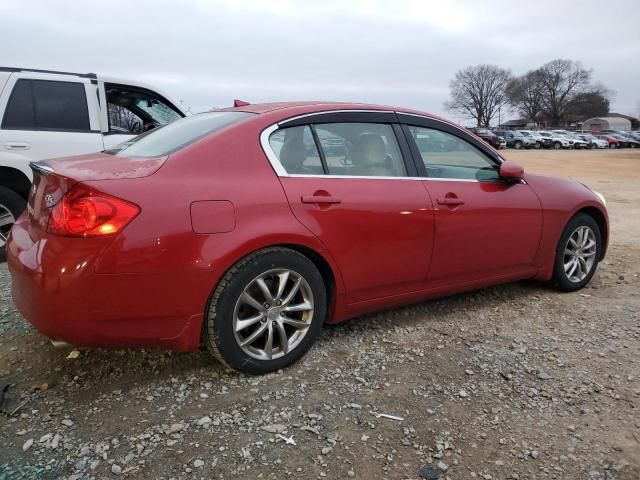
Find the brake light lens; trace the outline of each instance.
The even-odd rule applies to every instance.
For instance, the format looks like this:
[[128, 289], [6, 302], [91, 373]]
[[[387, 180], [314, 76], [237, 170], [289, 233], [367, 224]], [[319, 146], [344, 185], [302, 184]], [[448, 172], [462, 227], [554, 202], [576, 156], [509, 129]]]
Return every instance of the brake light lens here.
[[138, 206], [113, 196], [99, 192], [82, 185], [78, 185], [71, 188], [51, 210], [48, 226], [48, 232], [56, 235], [80, 237], [87, 237], [113, 235], [119, 232], [132, 220], [136, 217], [140, 210]]

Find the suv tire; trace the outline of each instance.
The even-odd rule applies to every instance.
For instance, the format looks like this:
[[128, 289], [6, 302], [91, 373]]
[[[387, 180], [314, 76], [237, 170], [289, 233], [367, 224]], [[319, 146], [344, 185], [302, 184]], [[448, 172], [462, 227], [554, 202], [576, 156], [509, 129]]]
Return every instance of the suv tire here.
[[5, 187], [0, 186], [0, 261], [4, 261], [6, 257], [6, 241], [11, 228], [15, 222], [15, 221], [26, 208], [26, 201], [17, 193]]

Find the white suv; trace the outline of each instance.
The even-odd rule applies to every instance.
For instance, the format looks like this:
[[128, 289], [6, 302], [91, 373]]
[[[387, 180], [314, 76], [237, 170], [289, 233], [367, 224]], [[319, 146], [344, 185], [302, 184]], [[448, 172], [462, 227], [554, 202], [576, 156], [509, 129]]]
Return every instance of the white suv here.
[[25, 208], [32, 181], [32, 173], [28, 163], [46, 158], [75, 155], [104, 150], [144, 132], [184, 117], [186, 113], [179, 105], [157, 90], [140, 83], [104, 77], [91, 73], [83, 74], [30, 69], [0, 67], [0, 256], [8, 233], [16, 218]]

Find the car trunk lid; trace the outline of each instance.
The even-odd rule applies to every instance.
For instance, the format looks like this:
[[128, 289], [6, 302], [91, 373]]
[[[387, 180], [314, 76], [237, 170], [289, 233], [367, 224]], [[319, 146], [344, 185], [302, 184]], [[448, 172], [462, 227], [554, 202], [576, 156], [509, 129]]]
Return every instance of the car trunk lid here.
[[164, 163], [167, 157], [141, 158], [117, 156], [101, 153], [34, 162], [30, 164], [34, 175], [32, 188], [29, 196], [27, 209], [30, 221], [30, 232], [33, 238], [38, 237], [46, 231], [51, 210], [74, 185], [90, 181], [102, 180], [133, 179], [149, 176], [156, 172]]

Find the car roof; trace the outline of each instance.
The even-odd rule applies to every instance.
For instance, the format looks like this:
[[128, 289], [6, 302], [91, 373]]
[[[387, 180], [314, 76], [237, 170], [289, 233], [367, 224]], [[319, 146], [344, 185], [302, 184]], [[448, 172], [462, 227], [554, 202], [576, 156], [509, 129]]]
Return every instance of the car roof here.
[[361, 103], [326, 101], [292, 101], [288, 102], [259, 103], [216, 109], [213, 111], [235, 111], [252, 113], [260, 115], [264, 114], [277, 113], [279, 117], [284, 118], [313, 113], [348, 110], [346, 111], [383, 111], [403, 113], [430, 118], [454, 125], [458, 128], [462, 129], [465, 128], [444, 118], [418, 110], [392, 106]]

